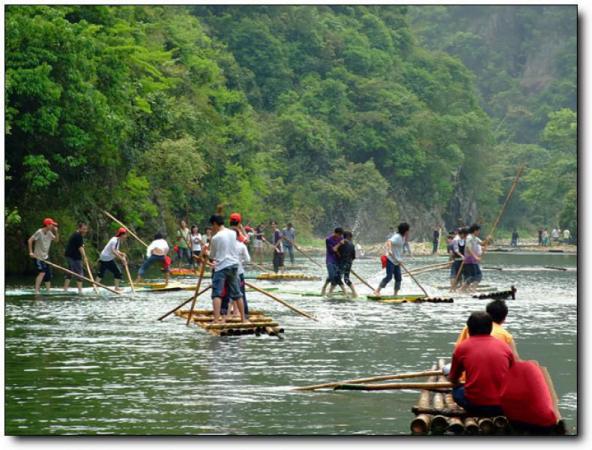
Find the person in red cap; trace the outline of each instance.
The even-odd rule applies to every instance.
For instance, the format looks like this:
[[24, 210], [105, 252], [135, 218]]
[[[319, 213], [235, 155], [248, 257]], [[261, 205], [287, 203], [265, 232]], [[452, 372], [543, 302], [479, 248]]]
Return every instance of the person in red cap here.
[[230, 215], [230, 228], [235, 230], [237, 234], [237, 238], [239, 242], [245, 243], [245, 246], [248, 242], [248, 236], [242, 224], [242, 219], [240, 213], [235, 212]]
[[122, 278], [122, 272], [115, 262], [115, 258], [118, 258], [126, 264], [126, 254], [119, 250], [121, 244], [127, 237], [127, 229], [121, 226], [118, 230], [115, 236], [111, 238], [102, 251], [99, 258], [100, 268], [96, 281], [100, 282], [107, 270], [113, 274], [115, 281], [114, 279], [115, 290], [120, 290], [119, 285], [120, 281]]
[[[42, 223], [42, 228], [38, 229], [28, 240], [28, 244], [29, 256], [34, 259], [35, 265], [38, 272], [35, 282], [35, 293], [39, 295], [41, 283], [44, 280], [47, 291], [51, 288], [52, 273], [50, 267], [45, 262], [49, 257], [50, 242], [59, 240], [58, 223], [51, 218], [45, 218]], [[35, 244], [33, 250], [33, 243]]]

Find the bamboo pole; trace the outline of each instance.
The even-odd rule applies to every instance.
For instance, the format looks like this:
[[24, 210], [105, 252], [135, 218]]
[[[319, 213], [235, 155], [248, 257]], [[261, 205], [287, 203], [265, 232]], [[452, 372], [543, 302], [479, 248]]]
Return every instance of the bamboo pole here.
[[[188, 299], [173, 309], [166, 313], [162, 316], [157, 319], [160, 321], [172, 314], [185, 305], [190, 302], [193, 298], [193, 296]], [[205, 288], [198, 293], [198, 296], [204, 293], [213, 287], [210, 285]], [[197, 313], [203, 313], [200, 311], [193, 311]]]
[[123, 259], [123, 263], [126, 274], [128, 278], [133, 295], [137, 294], [136, 293], [135, 289], [126, 259]]
[[375, 290], [370, 284], [361, 277], [352, 269], [349, 271], [360, 281], [369, 288], [370, 288], [373, 293]]
[[375, 384], [341, 384], [336, 386], [333, 390], [388, 390], [411, 389], [431, 389], [433, 390], [450, 389], [455, 385], [449, 382], [435, 382], [431, 383], [427, 382], [411, 382], [407, 383], [397, 383]]
[[278, 302], [282, 304], [293, 311], [299, 314], [312, 320], [317, 321], [317, 319], [309, 314], [298, 309], [293, 306], [287, 302], [260, 288], [256, 286], [249, 282], [245, 281], [245, 285], [256, 291], [261, 293]]
[[400, 266], [404, 269], [406, 273], [410, 276], [417, 285], [423, 292], [426, 296], [426, 297], [429, 296], [427, 292], [423, 287], [417, 280], [408, 270], [404, 264], [400, 261], [399, 262]]
[[190, 323], [192, 315], [198, 295], [206, 265], [202, 257], [200, 271], [192, 301], [191, 305], [187, 319], [186, 325], [188, 326]]
[[433, 369], [419, 372], [413, 372], [400, 374], [379, 376], [348, 380], [335, 382], [331, 382], [294, 388], [294, 390], [307, 391], [325, 388], [332, 388], [339, 385], [346, 384], [354, 384], [379, 381], [414, 378], [433, 376], [441, 374], [441, 371]]
[[101, 211], [110, 218], [121, 226], [125, 228], [131, 236], [135, 238], [135, 239], [146, 247], [148, 247], [148, 244], [147, 244], [141, 239], [127, 226], [112, 215], [108, 212], [104, 210]]
[[[494, 232], [495, 232], [500, 219], [516, 187], [525, 167], [524, 165], [519, 167], [518, 171], [513, 181], [510, 189], [508, 193], [500, 211], [492, 227], [491, 231], [486, 239], [486, 242], [484, 246], [483, 253], [484, 255], [488, 243], [493, 237]], [[458, 282], [464, 266], [464, 260], [463, 260], [456, 275], [454, 285], [458, 287]]]
[[119, 292], [104, 285], [100, 283], [78, 274], [65, 268], [58, 265], [47, 260], [44, 260], [45, 263], [53, 267], [58, 269], [75, 276], [79, 278], [87, 281], [93, 284], [101, 287], [109, 291], [119, 295], [123, 295]]
[[97, 293], [98, 295], [98, 290], [96, 285], [94, 284], [95, 282], [92, 272], [88, 259], [86, 256], [86, 254], [84, 254], [84, 259], [87, 271], [90, 279], [93, 284], [93, 288], [96, 294]]

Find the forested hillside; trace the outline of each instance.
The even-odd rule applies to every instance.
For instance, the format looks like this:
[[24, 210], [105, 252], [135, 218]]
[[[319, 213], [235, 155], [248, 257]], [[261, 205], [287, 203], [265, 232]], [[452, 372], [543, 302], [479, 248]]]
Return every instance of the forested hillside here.
[[352, 227], [360, 240], [381, 240], [388, 226], [404, 218], [415, 225], [416, 236], [427, 236], [431, 226], [445, 218], [449, 227], [461, 221], [491, 220], [498, 210], [518, 164], [526, 161], [530, 166], [505, 225], [533, 226], [575, 222], [576, 128], [576, 10], [541, 6], [542, 12], [506, 7], [491, 30], [486, 27], [493, 15], [483, 10], [447, 7], [359, 6], [120, 6], [8, 6], [6, 12], [6, 241], [9, 269], [20, 270], [27, 265], [24, 241], [46, 215], [60, 221], [62, 232], [70, 232], [78, 219], [90, 221], [94, 246], [102, 246], [114, 227], [99, 211], [106, 208], [146, 237], [160, 229], [172, 234], [180, 217], [202, 225], [218, 204], [226, 204], [226, 211], [239, 210], [251, 224], [271, 220], [292, 221], [302, 235], [322, 235], [337, 224]]
[[411, 7], [408, 13], [413, 31], [420, 45], [458, 57], [473, 74], [479, 94], [479, 102], [491, 119], [495, 145], [492, 150], [497, 156], [496, 164], [492, 169], [504, 178], [512, 177], [517, 165], [525, 163], [529, 166], [525, 178], [518, 188], [518, 194], [502, 224], [508, 226], [559, 226], [577, 231], [576, 215], [577, 137], [577, 6], [476, 6], [431, 6]]

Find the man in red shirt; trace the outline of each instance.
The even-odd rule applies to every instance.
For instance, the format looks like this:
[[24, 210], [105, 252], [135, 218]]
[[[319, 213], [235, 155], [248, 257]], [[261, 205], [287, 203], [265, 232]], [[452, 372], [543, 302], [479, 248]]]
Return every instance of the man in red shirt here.
[[452, 383], [457, 384], [463, 372], [467, 373], [465, 385], [457, 385], [452, 392], [455, 402], [471, 414], [479, 416], [492, 416], [503, 415], [500, 396], [506, 376], [514, 362], [514, 355], [509, 345], [491, 336], [492, 326], [492, 319], [490, 315], [482, 310], [471, 314], [467, 322], [469, 338], [456, 347], [453, 354], [451, 368], [448, 377]]

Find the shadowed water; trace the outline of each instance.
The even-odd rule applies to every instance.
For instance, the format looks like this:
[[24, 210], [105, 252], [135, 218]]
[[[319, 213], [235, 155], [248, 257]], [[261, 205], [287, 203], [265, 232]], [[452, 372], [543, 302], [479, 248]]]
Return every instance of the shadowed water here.
[[[320, 319], [317, 323], [309, 320], [256, 293], [248, 293], [251, 308], [265, 311], [286, 329], [284, 340], [266, 336], [214, 337], [172, 315], [161, 323], [155, 319], [190, 296], [191, 292], [145, 293], [117, 298], [108, 294], [95, 295], [87, 288], [84, 295], [50, 295], [36, 299], [9, 281], [5, 301], [5, 361], [6, 385], [5, 432], [10, 435], [63, 434], [193, 434], [216, 433], [247, 434], [407, 434], [418, 391], [387, 391], [365, 392], [327, 391], [312, 393], [290, 391], [290, 387], [320, 382], [428, 369], [438, 357], [449, 357], [455, 338], [472, 310], [484, 308], [487, 301], [460, 297], [452, 304], [384, 304], [367, 301], [321, 300], [283, 292], [319, 291], [321, 282], [256, 282], [260, 287], [280, 286], [276, 294]], [[551, 374], [560, 402], [560, 411], [574, 433], [577, 415], [577, 310], [576, 257], [564, 255], [488, 255], [483, 267], [494, 266], [509, 270], [485, 270], [483, 282], [505, 290], [512, 284], [518, 288], [517, 300], [509, 302], [510, 312], [506, 326], [515, 337], [521, 358], [538, 360]], [[357, 261], [354, 269], [376, 286], [382, 276], [377, 258]], [[446, 292], [435, 288], [449, 282], [445, 270], [420, 276], [430, 294], [444, 296]], [[436, 258], [418, 258], [409, 262], [411, 268], [444, 260]], [[419, 293], [412, 281], [404, 278], [402, 293]], [[566, 272], [544, 269], [546, 265], [572, 268]], [[198, 307], [210, 307], [209, 297], [200, 297]], [[359, 292], [369, 292], [357, 282]], [[312, 266], [310, 273], [320, 272]], [[383, 293], [391, 293], [391, 285]]]

